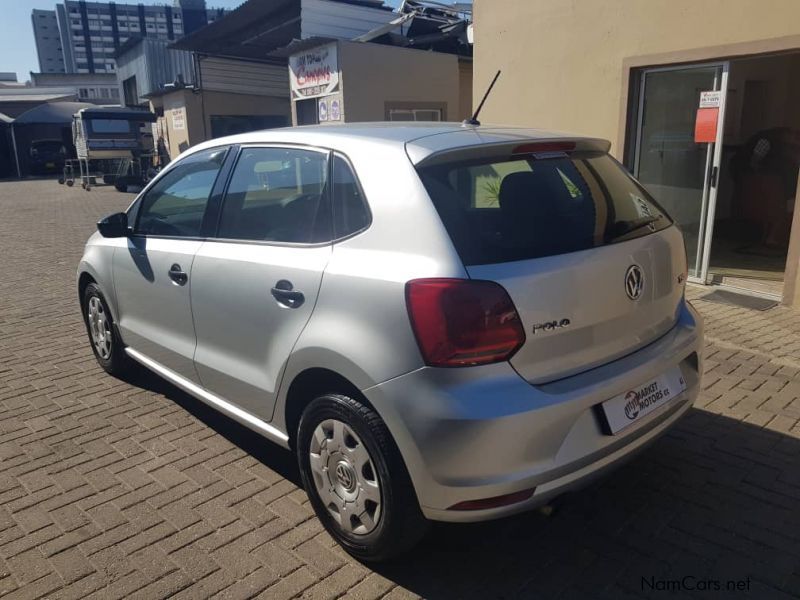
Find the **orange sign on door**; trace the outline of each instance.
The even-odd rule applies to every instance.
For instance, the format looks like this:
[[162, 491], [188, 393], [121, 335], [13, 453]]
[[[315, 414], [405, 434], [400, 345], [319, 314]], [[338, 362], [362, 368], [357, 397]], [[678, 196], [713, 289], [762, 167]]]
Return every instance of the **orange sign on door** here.
[[695, 128], [695, 143], [715, 143], [717, 136], [717, 128], [718, 124], [719, 108], [716, 107], [712, 108], [699, 108], [697, 112]]

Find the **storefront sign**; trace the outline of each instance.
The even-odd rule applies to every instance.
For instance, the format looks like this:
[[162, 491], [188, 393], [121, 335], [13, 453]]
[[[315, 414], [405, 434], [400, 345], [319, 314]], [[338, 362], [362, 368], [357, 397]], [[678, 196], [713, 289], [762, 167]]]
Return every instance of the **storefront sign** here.
[[337, 47], [335, 43], [315, 48], [289, 57], [290, 83], [293, 98], [313, 98], [328, 95], [338, 90], [339, 80]]
[[183, 108], [171, 109], [172, 121], [172, 128], [175, 130], [186, 130], [185, 110]]
[[695, 143], [716, 143], [719, 112], [719, 108], [700, 108], [697, 112], [695, 128]]
[[320, 98], [318, 102], [318, 118], [319, 122], [328, 122], [328, 100], [325, 98]]
[[722, 91], [702, 91], [700, 97], [699, 108], [703, 109], [706, 108], [719, 108], [721, 105]]
[[332, 100], [330, 104], [330, 113], [329, 117], [331, 121], [341, 121], [341, 102], [338, 98]]

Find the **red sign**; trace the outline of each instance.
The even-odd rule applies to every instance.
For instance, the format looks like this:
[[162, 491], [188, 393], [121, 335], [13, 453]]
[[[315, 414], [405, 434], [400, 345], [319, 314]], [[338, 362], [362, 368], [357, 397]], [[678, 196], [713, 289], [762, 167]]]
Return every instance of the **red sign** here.
[[697, 112], [695, 128], [695, 143], [716, 143], [719, 111], [719, 108], [699, 108]]

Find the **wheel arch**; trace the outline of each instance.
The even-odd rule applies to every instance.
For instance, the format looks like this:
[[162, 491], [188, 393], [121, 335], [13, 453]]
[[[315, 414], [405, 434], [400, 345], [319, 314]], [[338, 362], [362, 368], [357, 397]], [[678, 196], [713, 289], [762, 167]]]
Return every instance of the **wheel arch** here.
[[297, 432], [301, 416], [305, 408], [316, 398], [325, 394], [343, 394], [357, 400], [377, 413], [375, 408], [357, 386], [346, 377], [337, 372], [327, 368], [317, 367], [312, 367], [299, 372], [292, 380], [288, 387], [284, 402], [284, 423], [286, 432], [289, 438], [290, 448], [295, 449]]

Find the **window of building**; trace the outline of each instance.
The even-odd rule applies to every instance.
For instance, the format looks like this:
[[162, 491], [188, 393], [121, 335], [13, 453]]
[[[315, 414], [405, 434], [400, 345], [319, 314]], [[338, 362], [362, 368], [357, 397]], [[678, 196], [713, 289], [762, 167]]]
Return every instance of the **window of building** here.
[[436, 121], [434, 122], [442, 121], [443, 112], [441, 108], [387, 108], [387, 119], [390, 121]]
[[196, 237], [200, 235], [202, 223], [208, 201], [227, 152], [227, 148], [207, 150], [193, 154], [183, 160], [157, 181], [147, 193], [142, 201], [135, 229], [136, 233], [142, 235], [159, 235], [183, 237]]
[[327, 191], [328, 153], [308, 150], [277, 148], [244, 148], [239, 157], [223, 205], [218, 234], [219, 238], [295, 243], [317, 243], [331, 240], [332, 235]]

